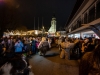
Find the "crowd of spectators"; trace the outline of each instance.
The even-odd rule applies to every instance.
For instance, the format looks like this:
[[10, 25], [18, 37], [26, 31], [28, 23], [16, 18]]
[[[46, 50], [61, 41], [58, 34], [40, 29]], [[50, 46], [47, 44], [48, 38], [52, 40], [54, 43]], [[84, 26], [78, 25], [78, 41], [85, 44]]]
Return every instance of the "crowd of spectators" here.
[[41, 45], [44, 45], [46, 42], [46, 46], [48, 46], [48, 49], [51, 48], [51, 42], [52, 42], [50, 38], [42, 37], [24, 37], [19, 36], [15, 37], [2, 37], [0, 40], [0, 75], [34, 75], [31, 70], [31, 65], [29, 63], [29, 57], [31, 57], [31, 56], [40, 52], [42, 55], [42, 53], [40, 49], [41, 49]]
[[57, 46], [60, 53], [60, 58], [65, 58], [69, 60], [71, 60], [74, 56], [75, 60], [80, 60], [79, 65], [79, 75], [100, 75], [100, 44], [100, 40], [93, 37], [87, 38], [81, 39], [83, 38], [75, 38], [61, 37], [55, 38], [39, 37], [21, 37], [17, 36], [19, 37], [8, 37], [10, 38], [4, 37], [0, 39], [0, 75], [34, 75], [31, 71], [31, 65], [29, 64], [28, 57], [31, 57], [29, 56], [39, 53], [42, 57], [42, 55], [45, 56], [47, 50], [48, 50], [53, 46], [50, 44], [54, 43], [56, 44], [56, 48]]
[[60, 52], [61, 50], [60, 54], [60, 58], [67, 58], [68, 60], [72, 58], [72, 56], [78, 60], [79, 60], [79, 75], [100, 75], [100, 39], [97, 39], [93, 37], [85, 38], [84, 39], [80, 38], [74, 38], [62, 37], [57, 39], [56, 38], [56, 43], [59, 48]]

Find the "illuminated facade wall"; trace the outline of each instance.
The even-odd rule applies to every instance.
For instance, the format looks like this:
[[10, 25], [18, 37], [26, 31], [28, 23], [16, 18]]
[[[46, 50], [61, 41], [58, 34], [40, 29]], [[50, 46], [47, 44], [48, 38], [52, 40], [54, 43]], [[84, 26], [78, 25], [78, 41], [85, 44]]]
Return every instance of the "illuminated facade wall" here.
[[51, 21], [51, 26], [48, 32], [51, 33], [55, 33], [56, 31], [56, 18], [54, 16]]

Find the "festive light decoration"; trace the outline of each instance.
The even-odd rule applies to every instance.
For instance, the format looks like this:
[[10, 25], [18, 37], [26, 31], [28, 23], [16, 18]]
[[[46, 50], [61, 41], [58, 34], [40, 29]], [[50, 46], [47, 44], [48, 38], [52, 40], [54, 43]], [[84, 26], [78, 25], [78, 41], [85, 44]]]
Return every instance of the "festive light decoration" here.
[[19, 30], [10, 30], [12, 31], [6, 30], [8, 31], [4, 32], [4, 36], [8, 36], [12, 35], [10, 36], [19, 35], [35, 35], [33, 34], [37, 35], [41, 33], [42, 33], [42, 31], [36, 30], [25, 31]]

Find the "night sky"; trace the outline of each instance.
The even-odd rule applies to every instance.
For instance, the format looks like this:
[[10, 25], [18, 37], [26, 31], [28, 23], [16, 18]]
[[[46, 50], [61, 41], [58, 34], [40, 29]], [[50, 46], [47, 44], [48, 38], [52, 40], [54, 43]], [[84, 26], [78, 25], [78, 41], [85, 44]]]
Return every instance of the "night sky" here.
[[41, 29], [42, 25], [42, 17], [43, 19], [43, 24], [45, 27], [45, 28], [49, 29], [51, 25], [51, 20], [54, 13], [55, 13], [55, 15], [57, 22], [57, 29], [58, 31], [60, 27], [63, 27], [63, 29], [65, 25], [69, 16], [70, 15], [73, 8], [75, 4], [76, 0], [19, 0], [19, 8], [18, 8], [20, 13], [21, 23], [26, 26], [30, 29], [34, 29], [34, 16], [35, 18], [35, 28], [37, 28], [38, 24], [38, 17], [39, 19], [39, 26]]
[[[53, 15], [55, 14], [56, 19], [57, 23], [57, 30], [60, 30], [62, 28], [63, 30], [68, 19], [71, 14], [71, 12], [75, 4], [76, 0], [2, 0], [4, 1], [8, 4], [13, 6], [14, 5], [15, 5], [18, 11], [18, 15], [20, 18], [19, 17], [20, 23], [21, 24], [25, 26], [29, 29], [34, 29], [34, 17], [35, 19], [35, 29], [37, 29], [38, 27], [38, 23], [39, 23], [39, 27], [41, 29], [43, 24], [43, 26], [44, 26], [47, 31], [50, 27], [51, 25], [51, 20]], [[39, 18], [39, 22], [38, 22], [38, 18]]]

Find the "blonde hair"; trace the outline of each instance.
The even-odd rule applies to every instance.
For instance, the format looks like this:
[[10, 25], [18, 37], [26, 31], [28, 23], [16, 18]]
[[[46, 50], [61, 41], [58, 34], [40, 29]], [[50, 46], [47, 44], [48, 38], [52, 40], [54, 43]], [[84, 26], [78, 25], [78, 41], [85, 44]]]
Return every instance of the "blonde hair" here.
[[42, 41], [46, 41], [46, 37], [42, 37]]

